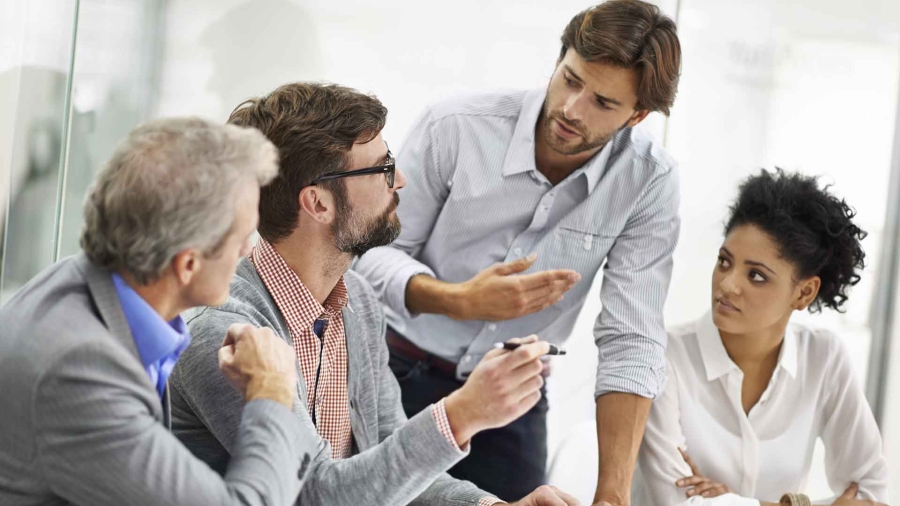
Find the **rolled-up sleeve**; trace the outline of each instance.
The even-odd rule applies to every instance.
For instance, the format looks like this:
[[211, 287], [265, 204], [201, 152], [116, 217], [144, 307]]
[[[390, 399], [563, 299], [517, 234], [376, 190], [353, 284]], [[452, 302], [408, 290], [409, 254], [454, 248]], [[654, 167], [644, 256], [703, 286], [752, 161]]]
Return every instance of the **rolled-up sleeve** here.
[[428, 240], [449, 193], [449, 171], [442, 162], [445, 147], [442, 143], [438, 122], [432, 118], [431, 110], [427, 109], [414, 125], [397, 158], [397, 169], [403, 172], [407, 180], [407, 186], [399, 191], [400, 201], [397, 212], [402, 226], [401, 234], [393, 244], [373, 249], [366, 253], [354, 264], [353, 269], [366, 278], [374, 289], [379, 299], [396, 313], [406, 319], [413, 317], [406, 307], [406, 286], [413, 276], [424, 274], [435, 277], [433, 270], [417, 259], [422, 248]]
[[663, 311], [673, 267], [672, 255], [676, 245], [680, 228], [679, 209], [679, 175], [676, 166], [666, 169], [658, 168], [659, 174], [646, 188], [634, 213], [608, 253], [601, 290], [602, 310], [594, 326], [595, 341], [598, 347], [599, 359], [595, 397], [612, 392], [629, 393], [652, 399], [660, 393], [665, 383], [666, 371], [666, 336]]

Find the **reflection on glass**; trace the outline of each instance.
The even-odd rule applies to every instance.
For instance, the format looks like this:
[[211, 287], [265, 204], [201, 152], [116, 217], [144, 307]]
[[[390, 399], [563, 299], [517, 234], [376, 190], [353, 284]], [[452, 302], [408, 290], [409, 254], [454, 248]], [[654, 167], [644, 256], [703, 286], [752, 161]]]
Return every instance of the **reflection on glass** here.
[[163, 42], [158, 38], [162, 4], [159, 0], [134, 0], [127, 2], [109, 2], [97, 0], [81, 0], [79, 11], [79, 29], [75, 47], [76, 55], [73, 71], [72, 112], [67, 169], [60, 234], [60, 258], [79, 252], [79, 238], [83, 222], [82, 205], [89, 185], [98, 169], [110, 157], [115, 146], [130, 130], [149, 117], [156, 94], [156, 74], [158, 49]]
[[3, 208], [4, 230], [2, 278], [0, 282], [0, 303], [4, 302], [15, 290], [53, 261], [54, 225], [63, 129], [63, 114], [65, 106], [66, 73], [48, 68], [40, 68], [29, 65], [8, 70], [0, 75], [0, 82], [14, 82], [13, 91], [17, 93], [13, 126], [13, 135], [8, 138], [10, 153], [1, 187], [7, 201]]
[[64, 117], [72, 32], [74, 26], [75, 2], [67, 2], [62, 9], [58, 2], [47, 0], [16, 0], [6, 6], [12, 14], [0, 21], [0, 34], [4, 47], [14, 51], [2, 53], [8, 58], [0, 59], [0, 90], [3, 94], [3, 131], [7, 133], [0, 140], [0, 175], [0, 193], [3, 215], [3, 238], [2, 275], [0, 279], [0, 302], [4, 301], [20, 286], [53, 261], [54, 228], [61, 149], [64, 132]]
[[[31, 277], [52, 262], [54, 241], [54, 224], [56, 217], [56, 203], [62, 131], [62, 119], [48, 115], [31, 119], [19, 141], [25, 145], [25, 157], [26, 161], [23, 180], [20, 185], [12, 186], [16, 191], [12, 192], [7, 223], [7, 241], [4, 258], [4, 289], [12, 290], [28, 281]], [[65, 76], [57, 73], [41, 76], [55, 82], [64, 88]], [[58, 110], [62, 110], [61, 103]]]

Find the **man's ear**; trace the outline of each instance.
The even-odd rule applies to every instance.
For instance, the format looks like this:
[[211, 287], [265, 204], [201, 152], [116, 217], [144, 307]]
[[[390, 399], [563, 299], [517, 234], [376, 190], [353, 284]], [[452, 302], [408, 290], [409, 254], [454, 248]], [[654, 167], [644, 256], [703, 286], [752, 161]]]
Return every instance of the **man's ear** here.
[[199, 250], [192, 248], [188, 248], [177, 253], [172, 261], [172, 269], [179, 285], [183, 287], [189, 285], [201, 268], [204, 256]]
[[637, 125], [643, 121], [648, 115], [651, 111], [642, 109], [643, 110], [635, 110], [631, 118], [626, 125], [628, 127], [633, 127]]
[[336, 214], [335, 201], [333, 193], [318, 186], [313, 185], [303, 188], [298, 195], [299, 212], [304, 213], [317, 223], [328, 224], [334, 220]]

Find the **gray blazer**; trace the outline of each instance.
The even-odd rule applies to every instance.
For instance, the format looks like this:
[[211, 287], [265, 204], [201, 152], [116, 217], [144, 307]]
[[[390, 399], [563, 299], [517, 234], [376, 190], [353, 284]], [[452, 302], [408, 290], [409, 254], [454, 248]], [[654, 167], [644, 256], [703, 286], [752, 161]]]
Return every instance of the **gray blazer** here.
[[193, 455], [169, 432], [168, 402], [162, 402], [141, 363], [109, 272], [97, 268], [82, 254], [52, 265], [23, 287], [0, 310], [0, 384], [3, 388], [3, 408], [0, 412], [0, 505], [99, 505], [291, 505], [299, 490], [311, 456], [306, 452], [312, 447], [295, 416], [281, 404], [261, 399], [235, 408], [244, 415], [235, 436], [234, 453], [224, 479]]
[[[352, 270], [344, 275], [350, 302], [343, 312], [349, 364], [348, 385], [355, 456], [332, 461], [329, 443], [320, 438], [305, 409], [297, 413], [304, 434], [320, 440], [297, 504], [338, 506], [426, 504], [431, 505], [472, 505], [490, 494], [479, 489], [469, 482], [453, 479], [444, 472], [465, 456], [443, 437], [428, 408], [408, 421], [402, 409], [399, 386], [388, 366], [388, 351], [384, 341], [385, 321], [382, 308], [370, 286]], [[235, 449], [235, 439], [241, 418], [240, 398], [216, 371], [216, 349], [226, 329], [233, 323], [250, 323], [257, 326], [267, 326], [288, 342], [292, 341], [287, 325], [252, 263], [243, 258], [231, 285], [231, 296], [225, 304], [216, 308], [196, 308], [185, 315], [193, 338], [191, 346], [186, 350], [171, 377], [174, 432], [188, 448], [215, 469], [223, 471]], [[302, 373], [297, 394], [305, 407], [308, 403]]]

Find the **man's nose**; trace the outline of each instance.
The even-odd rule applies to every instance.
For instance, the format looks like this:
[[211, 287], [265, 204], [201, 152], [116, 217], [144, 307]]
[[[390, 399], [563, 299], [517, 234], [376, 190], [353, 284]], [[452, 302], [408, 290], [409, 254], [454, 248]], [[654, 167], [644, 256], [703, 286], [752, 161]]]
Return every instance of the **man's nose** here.
[[400, 169], [395, 169], [395, 178], [394, 183], [393, 190], [396, 191], [405, 187], [407, 182], [405, 175]]
[[575, 93], [568, 98], [563, 108], [563, 114], [566, 119], [573, 123], [579, 123], [582, 119], [582, 106], [581, 99], [584, 93]]

